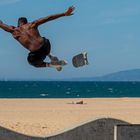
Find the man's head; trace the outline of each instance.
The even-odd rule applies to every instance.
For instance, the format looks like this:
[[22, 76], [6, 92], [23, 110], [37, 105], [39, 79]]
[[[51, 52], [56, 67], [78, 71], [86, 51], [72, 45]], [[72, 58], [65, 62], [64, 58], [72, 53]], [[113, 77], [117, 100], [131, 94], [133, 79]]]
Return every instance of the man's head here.
[[26, 17], [20, 17], [18, 20], [18, 27], [22, 25], [29, 23], [28, 22]]

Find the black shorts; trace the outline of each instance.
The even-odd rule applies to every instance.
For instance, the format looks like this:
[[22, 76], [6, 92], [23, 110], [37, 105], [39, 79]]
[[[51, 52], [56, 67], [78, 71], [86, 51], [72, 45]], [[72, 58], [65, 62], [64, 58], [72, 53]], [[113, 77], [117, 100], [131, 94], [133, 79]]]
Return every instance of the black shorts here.
[[44, 41], [44, 44], [37, 50], [33, 52], [30, 52], [28, 55], [27, 59], [29, 63], [30, 64], [34, 66], [39, 65], [37, 64], [43, 63], [43, 62], [46, 57], [46, 56], [50, 54], [51, 46], [50, 41], [48, 39], [44, 38], [43, 37]]

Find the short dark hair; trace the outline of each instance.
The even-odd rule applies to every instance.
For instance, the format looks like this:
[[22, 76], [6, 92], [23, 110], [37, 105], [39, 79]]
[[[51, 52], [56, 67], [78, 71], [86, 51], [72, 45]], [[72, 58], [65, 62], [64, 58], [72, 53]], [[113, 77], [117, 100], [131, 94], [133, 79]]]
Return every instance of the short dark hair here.
[[18, 27], [20, 22], [24, 22], [25, 24], [29, 22], [28, 21], [26, 17], [20, 17], [18, 20]]

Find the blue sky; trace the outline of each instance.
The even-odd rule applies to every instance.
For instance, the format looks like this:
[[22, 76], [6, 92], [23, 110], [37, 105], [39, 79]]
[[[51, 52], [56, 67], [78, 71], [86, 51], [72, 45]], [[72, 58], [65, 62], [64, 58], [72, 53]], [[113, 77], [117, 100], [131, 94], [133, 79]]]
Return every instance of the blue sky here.
[[[131, 69], [140, 68], [140, 26], [140, 0], [119, 0], [115, 1], [111, 0], [63, 0], [18, 0], [0, 0], [0, 18], [3, 22], [7, 24], [16, 26], [18, 17], [25, 16], [30, 21], [53, 14], [64, 12], [69, 6], [74, 5], [76, 9], [73, 16], [69, 17], [64, 17], [60, 19], [49, 22], [39, 27], [40, 32], [42, 36], [49, 38], [52, 44], [52, 53], [62, 59], [66, 59], [68, 61], [69, 65], [65, 67], [62, 72], [58, 72], [54, 69], [50, 69], [46, 68], [40, 69], [35, 68], [29, 65], [27, 61], [28, 50], [24, 49], [19, 43], [14, 40], [10, 34], [0, 29], [0, 79], [38, 79], [42, 80], [46, 79], [56, 79], [78, 77], [91, 77], [119, 71]], [[77, 69], [72, 66], [71, 60], [73, 56], [83, 51], [87, 51], [90, 65]]]

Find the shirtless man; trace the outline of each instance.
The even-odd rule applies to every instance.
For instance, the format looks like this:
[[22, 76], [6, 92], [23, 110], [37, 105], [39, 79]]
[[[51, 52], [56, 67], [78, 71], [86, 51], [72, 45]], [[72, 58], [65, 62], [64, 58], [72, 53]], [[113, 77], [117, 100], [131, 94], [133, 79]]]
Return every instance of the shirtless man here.
[[[40, 32], [39, 34], [38, 26], [47, 22], [61, 17], [74, 15], [73, 14], [73, 12], [75, 8], [73, 6], [69, 7], [67, 11], [63, 13], [52, 15], [42, 18], [39, 19], [29, 23], [25, 17], [20, 17], [18, 20], [18, 25], [17, 27], [13, 26], [11, 26], [4, 24], [1, 20], [0, 23], [0, 28], [12, 34], [13, 37], [24, 47], [30, 51], [28, 55], [27, 59], [29, 63], [30, 64], [35, 67], [53, 67], [57, 69], [59, 72], [62, 68], [62, 65], [66, 65], [66, 62], [63, 60], [59, 61], [57, 57], [55, 57], [50, 54], [51, 46], [49, 40], [44, 37], [41, 37]], [[44, 60], [46, 57], [47, 56], [51, 59], [51, 63], [44, 62]]]

